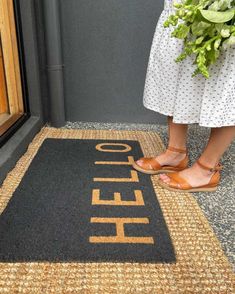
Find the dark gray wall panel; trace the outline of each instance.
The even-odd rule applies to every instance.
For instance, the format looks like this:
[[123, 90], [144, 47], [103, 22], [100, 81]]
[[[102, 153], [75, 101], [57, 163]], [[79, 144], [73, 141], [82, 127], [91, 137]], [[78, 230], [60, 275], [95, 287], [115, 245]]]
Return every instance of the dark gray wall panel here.
[[46, 53], [45, 38], [45, 34], [44, 17], [43, 12], [42, 1], [40, 0], [34, 0], [35, 12], [35, 22], [37, 34], [37, 46], [39, 54], [39, 72], [41, 87], [42, 107], [43, 105], [44, 118], [45, 122], [50, 121], [51, 117], [50, 116], [51, 109], [50, 108], [50, 99], [48, 91], [47, 71], [46, 70]]
[[148, 60], [153, 36], [157, 21], [163, 7], [163, 0], [61, 0], [62, 36], [65, 71], [65, 99], [67, 120], [74, 121], [130, 122], [152, 123], [166, 121], [163, 117], [152, 111], [145, 109], [142, 103], [144, 84]]
[[32, 116], [37, 116], [43, 119], [43, 111], [42, 106], [41, 95], [39, 63], [38, 45], [37, 40], [37, 33], [36, 28], [35, 17], [34, 0], [20, 0], [20, 10], [22, 26], [22, 35], [24, 48], [24, 52], [26, 68], [26, 76], [28, 89], [30, 112]]

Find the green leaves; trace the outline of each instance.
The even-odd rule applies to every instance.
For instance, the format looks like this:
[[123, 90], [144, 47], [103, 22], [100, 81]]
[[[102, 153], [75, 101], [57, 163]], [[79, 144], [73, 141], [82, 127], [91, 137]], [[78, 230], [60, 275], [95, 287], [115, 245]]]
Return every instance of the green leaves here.
[[169, 27], [170, 25], [175, 26], [179, 23], [178, 22], [179, 17], [176, 15], [170, 15], [168, 19], [164, 22], [163, 26], [165, 27]]
[[225, 23], [229, 21], [233, 18], [235, 14], [235, 10], [219, 11], [214, 11], [201, 9], [200, 11], [203, 17], [210, 22], [215, 23]]
[[204, 34], [205, 30], [209, 28], [210, 26], [211, 28], [211, 24], [207, 23], [203, 21], [197, 22], [199, 21], [195, 21], [191, 26], [191, 30], [193, 35], [196, 36], [202, 36]]
[[184, 24], [179, 24], [177, 29], [172, 32], [172, 36], [180, 39], [185, 39], [187, 36], [190, 30], [190, 27], [189, 27]]
[[229, 38], [223, 42], [223, 46], [222, 44], [223, 49], [225, 49], [225, 50], [229, 48], [230, 47], [235, 45], [235, 35], [231, 35], [230, 38]]
[[233, 2], [235, 1], [231, 0], [216, 0], [212, 1], [213, 3], [209, 6], [209, 10], [220, 11], [226, 10], [232, 8]]
[[182, 0], [181, 3], [175, 3], [176, 13], [172, 15], [164, 22], [164, 27], [175, 26], [175, 29], [172, 33], [172, 37], [184, 40], [184, 48], [182, 53], [177, 57], [176, 62], [181, 62], [189, 56], [191, 55], [195, 55], [195, 59], [193, 63], [196, 67], [193, 76], [200, 74], [209, 79], [209, 67], [217, 61], [220, 55], [221, 50], [225, 50], [231, 46], [235, 46], [235, 0]]

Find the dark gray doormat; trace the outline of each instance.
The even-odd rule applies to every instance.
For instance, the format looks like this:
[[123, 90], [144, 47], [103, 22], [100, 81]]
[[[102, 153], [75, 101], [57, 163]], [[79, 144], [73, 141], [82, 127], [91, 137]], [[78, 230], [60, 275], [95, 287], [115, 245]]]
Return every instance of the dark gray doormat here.
[[[231, 266], [228, 262], [214, 233], [191, 193], [171, 192], [158, 186], [158, 175], [150, 176], [133, 173], [130, 161], [141, 156], [154, 156], [164, 150], [164, 146], [157, 132], [100, 130], [69, 130], [44, 127], [36, 136], [25, 153], [17, 163], [14, 169], [9, 173], [0, 189], [0, 293], [95, 293], [139, 293], [143, 294], [156, 293], [234, 293], [234, 277]], [[125, 145], [96, 145], [104, 142], [127, 144]], [[116, 151], [102, 150], [108, 148]]]
[[163, 262], [168, 263], [175, 262], [175, 255], [170, 236], [149, 175], [135, 172], [130, 164], [131, 160], [139, 158], [143, 156], [139, 142], [131, 140], [100, 140], [46, 139], [28, 169], [21, 182], [0, 218], [0, 261], [5, 262], [40, 261], [79, 261], [84, 262], [91, 261]]

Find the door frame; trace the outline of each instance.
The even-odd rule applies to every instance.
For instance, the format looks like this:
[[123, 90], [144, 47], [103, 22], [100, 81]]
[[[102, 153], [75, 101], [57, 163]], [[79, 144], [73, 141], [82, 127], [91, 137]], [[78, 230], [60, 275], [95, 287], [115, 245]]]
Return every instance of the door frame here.
[[22, 93], [24, 112], [16, 122], [10, 126], [6, 132], [1, 136], [0, 137], [0, 147], [4, 145], [9, 138], [23, 125], [30, 116], [29, 101], [28, 89], [26, 73], [26, 68], [24, 50], [22, 27], [22, 26], [19, 2], [18, 0], [12, 0], [13, 4], [15, 20], [16, 39], [17, 39], [18, 50], [19, 64], [21, 81]]

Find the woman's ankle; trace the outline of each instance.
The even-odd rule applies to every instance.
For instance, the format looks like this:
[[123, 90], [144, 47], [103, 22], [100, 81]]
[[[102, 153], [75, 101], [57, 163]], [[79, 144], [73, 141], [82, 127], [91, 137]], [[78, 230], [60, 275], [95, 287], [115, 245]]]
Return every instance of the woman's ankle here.
[[211, 157], [205, 156], [202, 154], [198, 159], [198, 161], [201, 161], [199, 162], [208, 167], [209, 167], [213, 168], [217, 166], [220, 160], [221, 159], [219, 159], [215, 157]]
[[[203, 176], [210, 176], [214, 174], [216, 172], [214, 171], [213, 171], [203, 168], [201, 165], [200, 166], [196, 160], [192, 166], [192, 168], [193, 168], [199, 172], [201, 172], [199, 173]], [[209, 165], [207, 166], [214, 167], [213, 165]]]
[[181, 161], [185, 159], [186, 155], [185, 153], [181, 153], [172, 151], [167, 149], [159, 155], [157, 160], [158, 160], [160, 164], [169, 165], [176, 165], [180, 163]]
[[186, 156], [186, 152], [181, 152], [175, 151], [168, 149], [166, 149], [164, 153], [169, 156], [172, 157], [180, 157], [184, 158]]

